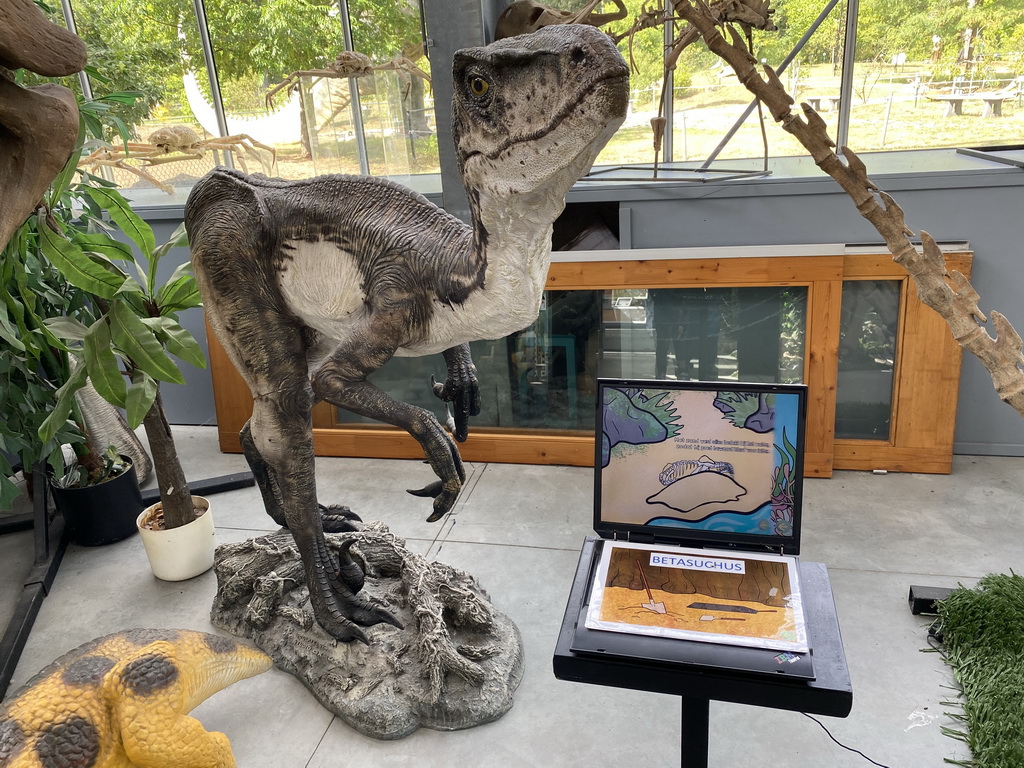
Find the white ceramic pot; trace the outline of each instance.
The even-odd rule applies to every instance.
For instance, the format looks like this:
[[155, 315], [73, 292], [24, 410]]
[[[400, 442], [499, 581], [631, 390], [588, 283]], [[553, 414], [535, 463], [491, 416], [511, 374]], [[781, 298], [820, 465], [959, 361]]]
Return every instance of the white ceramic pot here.
[[146, 508], [137, 519], [137, 526], [153, 572], [157, 578], [169, 581], [180, 581], [192, 578], [206, 572], [214, 565], [215, 529], [209, 502], [205, 497], [192, 496], [194, 506], [206, 511], [192, 522], [172, 530], [150, 530], [143, 525], [159, 504]]

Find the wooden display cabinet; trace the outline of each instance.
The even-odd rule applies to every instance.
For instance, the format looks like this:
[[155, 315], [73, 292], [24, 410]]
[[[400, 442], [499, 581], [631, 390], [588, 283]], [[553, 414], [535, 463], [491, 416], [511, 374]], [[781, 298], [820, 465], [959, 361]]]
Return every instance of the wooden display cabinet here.
[[[941, 317], [918, 300], [906, 272], [885, 252], [847, 251], [843, 253], [817, 256], [786, 256], [665, 259], [665, 251], [641, 251], [559, 253], [551, 264], [547, 290], [605, 290], [631, 288], [753, 287], [801, 286], [806, 288], [806, 327], [804, 333], [804, 381], [809, 387], [805, 475], [827, 478], [834, 469], [850, 469], [950, 473], [962, 351]], [[900, 298], [888, 439], [836, 439], [835, 428], [841, 305], [844, 282], [862, 280], [897, 281]], [[579, 465], [593, 465], [594, 437], [582, 431], [520, 430], [474, 427], [471, 421], [470, 438], [459, 448], [466, 461]], [[388, 426], [337, 424], [335, 408], [321, 403], [314, 411], [314, 442], [317, 455], [398, 458], [423, 458], [419, 445], [406, 433]], [[211, 332], [208, 336], [221, 450], [239, 452], [238, 432], [251, 414], [251, 395]], [[946, 253], [947, 266], [969, 276], [973, 255], [965, 249]]]

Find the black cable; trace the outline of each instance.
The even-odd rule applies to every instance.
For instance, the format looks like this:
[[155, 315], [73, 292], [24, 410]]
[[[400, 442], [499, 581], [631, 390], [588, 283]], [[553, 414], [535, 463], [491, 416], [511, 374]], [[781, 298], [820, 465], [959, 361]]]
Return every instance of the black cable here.
[[816, 723], [822, 728], [832, 741], [842, 748], [855, 753], [859, 755], [872, 764], [881, 768], [890, 768], [868, 757], [862, 752], [854, 748], [847, 746], [836, 739], [822, 722], [808, 713], [801, 713]]

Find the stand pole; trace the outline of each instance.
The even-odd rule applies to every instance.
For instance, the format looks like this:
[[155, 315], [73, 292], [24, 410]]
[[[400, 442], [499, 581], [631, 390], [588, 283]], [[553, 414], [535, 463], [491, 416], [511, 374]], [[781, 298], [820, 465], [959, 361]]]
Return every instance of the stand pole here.
[[709, 699], [691, 698], [683, 696], [681, 700], [681, 768], [707, 768], [708, 762], [709, 734]]

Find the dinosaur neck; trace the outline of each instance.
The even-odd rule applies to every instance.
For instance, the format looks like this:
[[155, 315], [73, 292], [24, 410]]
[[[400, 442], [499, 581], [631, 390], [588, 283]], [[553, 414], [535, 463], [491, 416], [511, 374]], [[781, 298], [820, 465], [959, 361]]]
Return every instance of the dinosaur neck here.
[[502, 195], [489, 190], [470, 194], [473, 229], [473, 257], [484, 269], [484, 293], [500, 304], [509, 315], [509, 323], [518, 326], [507, 332], [519, 330], [533, 322], [538, 313], [550, 263], [552, 224], [564, 207], [564, 192], [543, 190], [527, 193], [509, 193]]
[[441, 301], [448, 306], [432, 316], [429, 335], [411, 341], [396, 350], [399, 356], [414, 356], [438, 352], [469, 341], [502, 338], [529, 327], [538, 317], [550, 260], [552, 223], [564, 206], [564, 194], [514, 193], [503, 195], [491, 194], [478, 187], [470, 188], [471, 232], [462, 230], [471, 245], [462, 239], [458, 243], [471, 246], [451, 250], [453, 259], [443, 270], [447, 278], [447, 293], [454, 301]]

